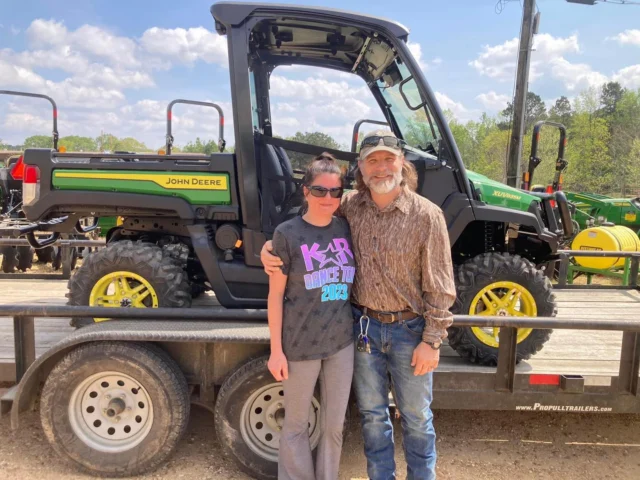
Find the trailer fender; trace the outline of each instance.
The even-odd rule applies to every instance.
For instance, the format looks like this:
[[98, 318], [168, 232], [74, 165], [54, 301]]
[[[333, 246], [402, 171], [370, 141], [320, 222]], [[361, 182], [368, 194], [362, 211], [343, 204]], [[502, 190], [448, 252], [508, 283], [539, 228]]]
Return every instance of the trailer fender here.
[[218, 321], [214, 322], [196, 321], [173, 321], [153, 320], [149, 321], [113, 320], [87, 326], [77, 330], [53, 346], [36, 360], [28, 369], [17, 387], [11, 410], [11, 426], [13, 430], [19, 429], [19, 414], [33, 407], [38, 396], [40, 388], [50, 371], [64, 355], [79, 345], [99, 341], [178, 342], [220, 342], [269, 344], [269, 331], [266, 323], [251, 321]]

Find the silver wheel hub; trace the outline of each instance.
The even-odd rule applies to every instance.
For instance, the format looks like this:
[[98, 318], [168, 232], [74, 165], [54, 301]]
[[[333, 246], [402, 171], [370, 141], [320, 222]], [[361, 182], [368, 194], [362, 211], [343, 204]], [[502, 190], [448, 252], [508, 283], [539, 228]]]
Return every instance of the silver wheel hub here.
[[86, 444], [95, 450], [114, 453], [126, 451], [139, 444], [147, 435], [153, 423], [153, 407], [148, 393], [137, 381], [128, 375], [117, 372], [104, 372], [90, 376], [73, 391], [69, 407], [69, 420], [74, 433]]
[[[283, 389], [281, 383], [274, 383], [259, 389], [250, 396], [243, 407], [241, 415], [241, 434], [244, 441], [253, 452], [265, 459], [276, 462], [278, 458], [279, 442], [285, 415]], [[320, 404], [314, 397], [309, 410], [309, 430], [311, 449], [315, 448], [318, 442], [320, 434]]]

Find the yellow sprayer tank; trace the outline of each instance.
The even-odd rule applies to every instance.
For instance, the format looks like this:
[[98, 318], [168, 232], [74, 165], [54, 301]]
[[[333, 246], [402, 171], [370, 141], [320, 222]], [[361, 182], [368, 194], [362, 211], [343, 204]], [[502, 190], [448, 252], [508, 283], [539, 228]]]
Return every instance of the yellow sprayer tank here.
[[[640, 240], [634, 231], [627, 227], [623, 226], [600, 226], [586, 229], [580, 232], [574, 239], [571, 246], [571, 250], [594, 251], [612, 251], [631, 252], [640, 251]], [[602, 269], [607, 269], [623, 267], [626, 259], [619, 257], [575, 257], [575, 261], [581, 266], [589, 268]]]

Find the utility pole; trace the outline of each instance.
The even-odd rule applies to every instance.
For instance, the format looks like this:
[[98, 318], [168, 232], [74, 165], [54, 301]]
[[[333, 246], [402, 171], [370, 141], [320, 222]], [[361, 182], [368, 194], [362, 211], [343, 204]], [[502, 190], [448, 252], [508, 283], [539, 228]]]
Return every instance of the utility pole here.
[[518, 188], [521, 177], [521, 162], [522, 142], [525, 124], [526, 103], [528, 88], [528, 80], [534, 30], [534, 20], [535, 0], [524, 0], [524, 5], [518, 58], [515, 96], [513, 102], [513, 118], [511, 136], [508, 152], [506, 175], [507, 185]]

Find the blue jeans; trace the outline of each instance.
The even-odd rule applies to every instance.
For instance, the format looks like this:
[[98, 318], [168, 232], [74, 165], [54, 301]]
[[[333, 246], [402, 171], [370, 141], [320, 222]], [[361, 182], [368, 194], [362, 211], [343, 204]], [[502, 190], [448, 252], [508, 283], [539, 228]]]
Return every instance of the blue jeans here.
[[[432, 398], [432, 373], [415, 377], [411, 363], [413, 352], [420, 342], [425, 322], [424, 317], [417, 318], [391, 324], [384, 324], [371, 318], [368, 331], [371, 353], [355, 351], [354, 378], [353, 384], [361, 417], [368, 476], [372, 480], [388, 480], [397, 478], [395, 472], [393, 427], [389, 412], [390, 379], [393, 386], [396, 403], [401, 413], [404, 452], [407, 464], [407, 480], [435, 480], [436, 452], [436, 438], [430, 406]], [[360, 333], [359, 320], [362, 312], [353, 307], [355, 339]]]

